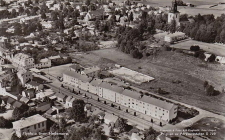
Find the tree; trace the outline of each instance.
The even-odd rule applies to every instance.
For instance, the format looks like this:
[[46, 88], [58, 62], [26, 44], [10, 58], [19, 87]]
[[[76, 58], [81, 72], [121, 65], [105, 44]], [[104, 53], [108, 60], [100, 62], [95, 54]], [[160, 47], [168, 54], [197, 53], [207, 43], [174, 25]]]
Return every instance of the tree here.
[[84, 111], [85, 102], [82, 100], [78, 100], [80, 99], [76, 100], [73, 102], [73, 107], [68, 109], [67, 110], [68, 113], [70, 118], [75, 120], [77, 122], [82, 122], [86, 120], [86, 115]]
[[1, 116], [0, 117], [0, 128], [12, 128], [12, 122], [8, 120]]
[[119, 117], [116, 123], [115, 122], [115, 127], [119, 129], [121, 131], [119, 132], [124, 132], [127, 126], [127, 120], [120, 117]]
[[144, 134], [145, 140], [155, 140], [159, 134], [159, 132], [155, 131], [151, 126], [150, 128], [144, 131]]
[[203, 85], [205, 89], [209, 84], [208, 81], [205, 81]]
[[67, 123], [65, 119], [63, 118], [60, 119], [59, 127], [62, 129], [64, 129], [65, 128]]
[[169, 29], [170, 33], [175, 33], [176, 31], [176, 25], [177, 27], [176, 23], [177, 22], [173, 19], [170, 24]]
[[88, 7], [91, 3], [91, 0], [85, 0], [85, 3]]
[[113, 128], [114, 127], [110, 127], [109, 134], [111, 136], [115, 136], [115, 134]]
[[209, 96], [213, 96], [214, 94], [214, 87], [211, 85], [209, 85], [206, 90], [206, 94]]
[[44, 19], [46, 19], [47, 18], [45, 13], [43, 11], [41, 14], [41, 18]]
[[134, 18], [133, 17], [133, 12], [131, 12], [128, 17], [128, 21], [132, 22]]
[[195, 45], [194, 45], [190, 47], [190, 50], [193, 51], [199, 51], [200, 49], [200, 47]]

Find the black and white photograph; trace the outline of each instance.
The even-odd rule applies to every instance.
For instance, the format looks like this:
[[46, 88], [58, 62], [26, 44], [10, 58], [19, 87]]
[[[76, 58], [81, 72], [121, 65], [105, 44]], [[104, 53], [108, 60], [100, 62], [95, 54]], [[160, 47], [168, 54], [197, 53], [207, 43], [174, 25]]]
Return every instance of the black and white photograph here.
[[0, 140], [225, 140], [225, 0], [0, 0]]

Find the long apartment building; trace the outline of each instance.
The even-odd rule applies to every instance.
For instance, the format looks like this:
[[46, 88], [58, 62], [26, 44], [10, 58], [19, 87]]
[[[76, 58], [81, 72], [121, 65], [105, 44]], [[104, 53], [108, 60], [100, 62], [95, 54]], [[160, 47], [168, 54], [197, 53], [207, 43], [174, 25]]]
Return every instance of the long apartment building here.
[[125, 106], [142, 113], [161, 120], [167, 121], [167, 122], [177, 117], [177, 105], [162, 100], [147, 96], [143, 96], [139, 93], [131, 90], [125, 89], [116, 85], [111, 84], [100, 79], [94, 78], [94, 79], [76, 72], [72, 71], [66, 71], [63, 75], [63, 82], [69, 84], [73, 86], [97, 95], [103, 98], [119, 104]]

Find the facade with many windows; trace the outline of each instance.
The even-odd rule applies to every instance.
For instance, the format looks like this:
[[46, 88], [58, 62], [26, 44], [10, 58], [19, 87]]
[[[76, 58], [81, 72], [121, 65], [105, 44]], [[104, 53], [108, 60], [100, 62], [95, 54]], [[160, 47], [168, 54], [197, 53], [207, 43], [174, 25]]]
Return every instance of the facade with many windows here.
[[70, 84], [83, 90], [88, 91], [94, 94], [97, 94], [98, 96], [111, 101], [127, 107], [139, 112], [161, 120], [167, 121], [167, 122], [177, 117], [177, 105], [167, 102], [167, 101], [143, 95], [136, 91], [125, 89], [117, 85], [112, 84], [96, 78], [92, 79], [90, 77], [87, 81], [87, 78], [83, 78], [84, 75], [82, 75], [76, 72], [72, 71], [68, 71], [63, 74], [63, 81], [66, 83]]
[[[22, 119], [18, 121], [13, 122], [13, 128], [15, 131], [17, 136], [20, 137], [23, 135], [27, 135], [28, 137], [31, 136], [38, 135], [38, 132], [45, 132], [47, 129], [47, 119], [38, 114], [34, 115], [30, 117]], [[31, 135], [28, 134], [30, 133]]]

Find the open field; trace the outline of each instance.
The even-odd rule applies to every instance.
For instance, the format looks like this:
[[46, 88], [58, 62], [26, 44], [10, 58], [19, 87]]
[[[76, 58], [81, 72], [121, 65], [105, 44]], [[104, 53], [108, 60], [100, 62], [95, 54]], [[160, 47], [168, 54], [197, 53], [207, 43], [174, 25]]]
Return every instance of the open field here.
[[171, 47], [183, 49], [185, 49], [189, 50], [191, 45], [195, 45], [193, 44], [199, 45], [199, 47], [205, 51], [212, 53], [216, 55], [223, 56], [225, 56], [225, 46], [221, 45], [219, 45], [207, 43], [202, 42], [193, 40], [187, 40], [189, 41], [185, 41], [175, 44], [171, 45]]
[[121, 78], [137, 84], [141, 84], [145, 82], [148, 82], [154, 80], [154, 78], [147, 75], [145, 75], [141, 73], [128, 69], [124, 67], [121, 68], [109, 71], [111, 73], [115, 75], [120, 77]]
[[[225, 135], [224, 131], [225, 133], [225, 122], [222, 120], [216, 118], [206, 117], [208, 118], [204, 118], [193, 124], [190, 128], [190, 129], [195, 130], [199, 129], [199, 132], [204, 133], [206, 136], [207, 134], [205, 133], [209, 133], [208, 134], [207, 138], [208, 136], [210, 139], [217, 140], [224, 140]], [[207, 131], [204, 131], [205, 130]]]
[[[144, 59], [140, 60], [132, 58], [128, 55], [116, 50], [116, 48], [101, 50], [92, 51], [85, 55], [78, 55], [70, 54], [76, 61], [82, 65], [112, 65], [117, 64], [153, 77], [156, 79], [150, 83], [146, 83], [139, 85], [131, 84], [133, 85], [156, 93], [156, 92], [159, 87], [170, 93], [163, 96], [179, 101], [211, 111], [220, 113], [225, 115], [225, 95], [223, 94], [211, 97], [205, 95], [203, 84], [205, 80], [209, 80], [209, 82], [215, 86], [225, 86], [225, 76], [224, 72], [225, 70], [225, 66], [216, 64], [206, 64], [202, 61], [194, 57], [185, 55], [181, 53], [173, 52], [161, 52], [156, 58], [152, 58]], [[180, 81], [177, 84], [178, 79]]]
[[70, 65], [73, 65], [71, 64], [66, 64], [64, 65], [56, 66], [49, 68], [44, 69], [40, 70], [51, 75], [55, 77], [59, 77], [58, 76], [62, 77], [64, 75], [62, 75], [65, 70], [67, 70]]
[[[191, 3], [195, 5], [211, 5], [216, 4], [220, 2], [224, 2], [224, 0], [212, 0], [214, 1], [210, 0], [182, 0], [186, 3]], [[147, 0], [143, 2], [141, 1], [137, 1], [135, 2], [140, 2], [146, 4], [148, 4], [154, 6], [170, 6], [172, 1], [173, 0]], [[119, 3], [123, 2], [123, 0], [113, 0], [113, 2]]]
[[189, 7], [184, 7], [180, 9], [179, 8], [179, 12], [182, 14], [188, 14], [190, 16], [194, 16], [199, 14], [204, 15], [208, 14], [212, 14], [216, 17], [220, 16], [222, 16], [220, 15], [225, 13], [225, 10], [214, 9], [208, 8], [197, 8], [193, 7], [195, 8]]

